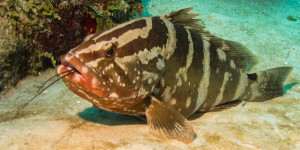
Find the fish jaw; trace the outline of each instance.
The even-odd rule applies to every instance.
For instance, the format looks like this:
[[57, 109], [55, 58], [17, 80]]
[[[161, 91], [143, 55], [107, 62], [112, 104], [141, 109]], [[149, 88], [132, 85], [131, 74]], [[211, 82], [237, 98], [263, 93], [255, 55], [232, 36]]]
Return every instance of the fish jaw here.
[[[64, 77], [65, 84], [66, 82], [67, 84], [66, 79], [67, 81], [77, 85], [87, 90], [101, 98], [103, 98], [107, 97], [110, 93], [111, 92], [107, 89], [111, 89], [106, 86], [109, 84], [104, 85], [106, 81], [101, 81], [94, 72], [77, 58], [73, 55], [71, 54], [67, 54], [62, 57], [61, 58], [61, 65], [58, 65], [56, 69], [58, 74], [60, 74], [61, 77], [65, 75], [66, 75], [68, 76]], [[73, 92], [78, 90], [80, 89], [74, 89], [74, 87], [70, 86], [68, 86]], [[67, 74], [69, 73], [65, 71], [72, 71], [70, 70], [74, 70], [76, 71], [70, 74], [71, 75], [67, 75]], [[64, 72], [66, 73], [61, 73]]]

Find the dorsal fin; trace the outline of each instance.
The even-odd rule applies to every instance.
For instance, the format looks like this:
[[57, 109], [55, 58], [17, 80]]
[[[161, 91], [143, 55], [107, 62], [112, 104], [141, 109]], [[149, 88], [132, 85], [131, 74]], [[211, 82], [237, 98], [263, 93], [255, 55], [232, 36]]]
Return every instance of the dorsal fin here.
[[258, 62], [256, 55], [255, 55], [246, 47], [242, 44], [234, 41], [225, 40], [220, 38], [214, 37], [210, 39], [210, 43], [211, 42], [215, 44], [226, 53], [226, 55], [232, 59], [235, 63], [242, 71], [247, 72], [251, 70], [251, 68], [255, 66]]
[[195, 19], [193, 18], [199, 16], [199, 14], [189, 14], [187, 13], [193, 9], [193, 7], [189, 7], [191, 8], [187, 8], [180, 10], [174, 11], [170, 13], [163, 16], [162, 17], [172, 22], [173, 23], [182, 25], [186, 28], [198, 34], [200, 34], [203, 39], [209, 40], [214, 36], [209, 33], [209, 32], [204, 30], [205, 26], [200, 25], [199, 22], [203, 20], [199, 19]]
[[195, 33], [199, 34], [203, 39], [215, 44], [226, 53], [227, 56], [231, 58], [240, 69], [246, 72], [250, 70], [252, 67], [258, 63], [258, 60], [254, 54], [247, 48], [243, 45], [237, 42], [226, 40], [216, 37], [209, 32], [204, 30], [205, 26], [200, 25], [199, 23], [202, 19], [192, 19], [195, 17], [200, 15], [196, 14], [189, 14], [187, 13], [193, 9], [192, 7], [172, 12], [166, 15], [162, 16], [164, 18], [172, 22], [173, 23], [182, 25], [186, 28]]
[[256, 55], [255, 55], [246, 47], [240, 43], [233, 41], [225, 40], [221, 40], [224, 41], [225, 45], [223, 44], [221, 49], [234, 61], [239, 68], [246, 72], [250, 71], [252, 67], [254, 67], [258, 62]]

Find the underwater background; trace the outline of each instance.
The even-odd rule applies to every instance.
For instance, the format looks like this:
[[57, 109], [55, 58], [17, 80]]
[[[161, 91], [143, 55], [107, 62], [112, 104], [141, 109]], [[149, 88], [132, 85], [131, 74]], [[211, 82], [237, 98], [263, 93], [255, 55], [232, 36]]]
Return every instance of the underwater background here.
[[[250, 71], [255, 72], [281, 66], [292, 66], [294, 69], [286, 81], [286, 92], [284, 96], [263, 102], [254, 102], [248, 103], [244, 106], [239, 105], [219, 112], [197, 113], [189, 119], [197, 135], [196, 139], [190, 145], [174, 140], [166, 140], [157, 138], [149, 134], [146, 122], [135, 117], [108, 112], [94, 107], [88, 102], [74, 94], [60, 81], [47, 89], [25, 108], [21, 112], [13, 123], [9, 124], [17, 109], [27, 102], [36, 92], [43, 82], [55, 74], [55, 69], [42, 70], [57, 64], [56, 60], [60, 54], [67, 52], [64, 48], [58, 47], [51, 51], [52, 44], [47, 46], [48, 36], [41, 34], [40, 39], [33, 38], [29, 36], [23, 40], [30, 43], [34, 41], [44, 47], [35, 50], [33, 55], [26, 54], [23, 48], [36, 48], [36, 45], [24, 46], [16, 45], [19, 50], [6, 53], [16, 38], [11, 38], [7, 43], [5, 35], [12, 35], [13, 30], [7, 30], [1, 25], [0, 42], [5, 43], [0, 46], [0, 58], [7, 56], [17, 56], [9, 61], [1, 60], [1, 83], [4, 85], [0, 99], [0, 149], [300, 149], [300, 47], [300, 0], [294, 0], [184, 0], [142, 0], [141, 3], [144, 7], [144, 12], [140, 11], [141, 6], [133, 1], [127, 2], [133, 14], [126, 14], [123, 7], [124, 1], [117, 1], [120, 3], [107, 3], [107, 10], [119, 17], [111, 19], [111, 24], [86, 10], [85, 4], [80, 7], [78, 11], [86, 12], [87, 26], [87, 31], [82, 28], [76, 28], [69, 24], [63, 24], [63, 26], [48, 26], [54, 31], [70, 33], [80, 29], [80, 34], [75, 38], [66, 41], [77, 41], [73, 43], [65, 43], [65, 45], [76, 46], [90, 31], [103, 30], [130, 19], [135, 15], [137, 18], [139, 13], [144, 17], [163, 15], [173, 11], [189, 7], [195, 7], [190, 13], [198, 13], [203, 21], [199, 24], [206, 26], [206, 30], [210, 31], [213, 35], [225, 39], [240, 42], [250, 49], [258, 57], [259, 63]], [[40, 75], [38, 76], [29, 75], [24, 78], [19, 74], [27, 75], [29, 70], [15, 69], [19, 71], [9, 69], [19, 65], [30, 68], [30, 74]], [[22, 3], [24, 7], [20, 11], [28, 7], [25, 2], [19, 0], [9, 4], [7, 11], [11, 11], [12, 6]], [[63, 14], [50, 12], [43, 15], [63, 18]], [[5, 88], [13, 79], [15, 88]], [[25, 28], [21, 31], [29, 35], [29, 29]], [[104, 26], [99, 27], [100, 21], [108, 23]], [[70, 6], [62, 6], [61, 10], [66, 10]], [[93, 15], [97, 17], [95, 24], [93, 19]], [[45, 51], [45, 47], [49, 47], [49, 51]], [[14, 79], [18, 75], [20, 79]], [[71, 35], [66, 35], [63, 39]], [[38, 66], [48, 66], [43, 68]], [[4, 22], [9, 20], [0, 20]]]

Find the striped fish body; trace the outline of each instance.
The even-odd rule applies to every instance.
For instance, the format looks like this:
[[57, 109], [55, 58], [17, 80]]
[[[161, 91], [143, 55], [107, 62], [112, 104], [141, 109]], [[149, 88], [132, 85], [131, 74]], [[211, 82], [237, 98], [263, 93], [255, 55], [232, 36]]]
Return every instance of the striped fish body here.
[[[248, 91], [248, 82], [250, 85], [253, 81], [249, 80], [246, 74], [242, 72], [230, 58], [216, 45], [204, 39], [199, 35], [185, 28], [184, 26], [175, 24], [169, 24], [173, 26], [173, 32], [169, 29], [171, 36], [177, 37], [172, 42], [176, 43], [172, 49], [175, 49], [167, 58], [165, 56], [166, 70], [160, 81], [160, 84], [156, 87], [160, 90], [156, 95], [157, 98], [165, 102], [169, 106], [177, 110], [186, 117], [192, 114], [198, 110], [202, 110], [205, 111], [220, 104], [228, 102], [235, 99], [244, 98], [247, 93], [244, 92]], [[250, 91], [249, 95], [253, 94]]]
[[256, 58], [246, 47], [238, 43], [221, 39], [211, 35], [203, 29], [204, 27], [198, 24], [199, 19], [193, 19], [197, 15], [188, 13], [192, 8], [188, 8], [162, 16], [136, 19], [117, 26], [105, 32], [92, 35], [86, 38], [85, 42], [72, 50], [62, 58], [62, 65], [57, 67], [57, 72], [64, 75], [63, 71], [75, 70], [75, 72], [63, 79], [67, 86], [75, 93], [100, 108], [110, 111], [129, 114], [138, 116], [146, 115], [151, 133], [161, 137], [177, 139], [187, 143], [193, 141], [194, 135], [193, 128], [185, 118], [197, 111], [206, 111], [231, 101], [239, 99], [245, 99], [251, 101], [261, 101], [282, 95], [284, 91], [283, 82], [292, 69], [291, 67], [276, 68], [252, 74], [245, 73], [258, 62]]

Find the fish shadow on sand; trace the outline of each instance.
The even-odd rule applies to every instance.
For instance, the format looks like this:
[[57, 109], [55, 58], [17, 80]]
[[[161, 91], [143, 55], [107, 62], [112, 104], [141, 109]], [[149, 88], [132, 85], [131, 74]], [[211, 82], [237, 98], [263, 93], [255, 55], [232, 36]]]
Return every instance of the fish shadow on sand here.
[[205, 114], [205, 112], [195, 112], [195, 113], [188, 117], [187, 120], [191, 121], [195, 120], [199, 118]]
[[147, 123], [146, 120], [133, 116], [111, 112], [100, 109], [96, 107], [90, 107], [79, 113], [78, 112], [78, 116], [85, 120], [101, 124], [114, 126], [119, 125], [126, 125], [141, 124], [145, 124]]
[[[119, 125], [124, 125], [143, 124], [147, 124], [146, 120], [133, 116], [129, 115], [116, 113], [103, 110], [96, 107], [90, 107], [88, 108], [87, 108], [83, 111], [79, 113], [78, 112], [78, 116], [85, 120], [92, 122], [106, 125], [110, 125], [114, 126]], [[205, 113], [196, 112], [198, 113], [193, 114], [192, 116], [188, 117], [188, 120], [191, 121], [196, 119], [202, 116]]]

